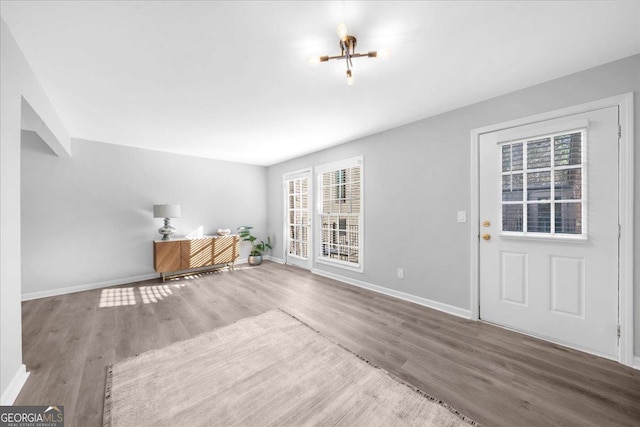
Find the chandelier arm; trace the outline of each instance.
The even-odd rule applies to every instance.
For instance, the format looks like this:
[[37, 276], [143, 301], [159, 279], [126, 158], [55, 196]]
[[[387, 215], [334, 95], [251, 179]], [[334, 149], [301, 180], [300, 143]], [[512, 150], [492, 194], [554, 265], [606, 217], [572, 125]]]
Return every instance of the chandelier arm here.
[[[367, 57], [376, 57], [369, 53], [357, 53], [350, 55], [350, 58]], [[336, 55], [334, 56], [327, 56], [327, 62], [328, 60], [339, 59], [345, 59], [347, 55]]]
[[358, 53], [350, 55], [351, 58], [366, 57], [372, 57], [374, 56], [369, 53]]

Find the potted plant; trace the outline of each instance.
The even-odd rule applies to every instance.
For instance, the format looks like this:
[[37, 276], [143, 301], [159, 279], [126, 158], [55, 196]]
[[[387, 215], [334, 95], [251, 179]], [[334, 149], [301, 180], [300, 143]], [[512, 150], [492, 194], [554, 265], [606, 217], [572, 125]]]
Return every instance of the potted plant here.
[[270, 237], [267, 238], [267, 242], [261, 241], [256, 244], [257, 238], [251, 234], [250, 230], [254, 227], [248, 226], [241, 226], [237, 228], [239, 236], [242, 241], [246, 241], [250, 242], [252, 246], [248, 259], [248, 263], [253, 266], [262, 264], [262, 253], [268, 249], [272, 249], [272, 246], [270, 244]]

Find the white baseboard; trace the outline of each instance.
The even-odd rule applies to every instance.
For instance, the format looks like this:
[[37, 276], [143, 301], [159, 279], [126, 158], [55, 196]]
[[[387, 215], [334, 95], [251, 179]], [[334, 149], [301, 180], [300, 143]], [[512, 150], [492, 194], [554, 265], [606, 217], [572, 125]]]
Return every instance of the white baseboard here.
[[14, 402], [25, 383], [29, 375], [24, 364], [21, 364], [16, 373], [7, 387], [2, 394], [0, 398], [0, 405], [6, 406], [13, 405]]
[[467, 319], [471, 319], [471, 311], [457, 307], [424, 298], [410, 294], [376, 285], [366, 282], [358, 280], [320, 270], [313, 268], [312, 273], [352, 285], [397, 298], [424, 306], [457, 316]]
[[266, 260], [267, 260], [281, 264], [285, 264], [285, 260], [280, 258], [275, 257], [270, 255], [265, 255], [262, 257]]
[[136, 282], [154, 279], [160, 276], [156, 273], [148, 274], [99, 282], [49, 290], [26, 293], [22, 294], [22, 301], [26, 301], [41, 298], [67, 294], [89, 290], [98, 289], [113, 286], [121, 285]]
[[640, 356], [634, 356], [633, 358], [632, 367], [638, 370], [640, 370]]

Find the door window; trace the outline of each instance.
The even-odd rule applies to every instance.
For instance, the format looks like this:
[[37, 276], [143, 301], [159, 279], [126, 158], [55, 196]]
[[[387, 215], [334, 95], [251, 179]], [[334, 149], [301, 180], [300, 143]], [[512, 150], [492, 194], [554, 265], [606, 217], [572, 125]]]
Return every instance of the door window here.
[[501, 200], [502, 234], [517, 236], [564, 237], [570, 236], [586, 238], [586, 220], [585, 197], [586, 191], [585, 154], [586, 130], [582, 129], [546, 135], [532, 139], [504, 142], [500, 143], [501, 189]]

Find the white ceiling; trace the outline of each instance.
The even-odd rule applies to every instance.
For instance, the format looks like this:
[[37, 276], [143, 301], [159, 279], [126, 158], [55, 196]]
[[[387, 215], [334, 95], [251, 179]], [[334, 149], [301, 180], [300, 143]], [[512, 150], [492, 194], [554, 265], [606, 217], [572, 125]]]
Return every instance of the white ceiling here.
[[[278, 2], [148, 1], [110, 2], [0, 1], [0, 12], [72, 137], [252, 164], [268, 165], [552, 79], [640, 52], [640, 1], [479, 2], [447, 1]], [[309, 66], [309, 56], [339, 53], [336, 25], [343, 21], [358, 40], [358, 52], [388, 48], [393, 52], [389, 60], [362, 58], [354, 60], [355, 85], [347, 86], [344, 62], [335, 61]]]

